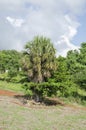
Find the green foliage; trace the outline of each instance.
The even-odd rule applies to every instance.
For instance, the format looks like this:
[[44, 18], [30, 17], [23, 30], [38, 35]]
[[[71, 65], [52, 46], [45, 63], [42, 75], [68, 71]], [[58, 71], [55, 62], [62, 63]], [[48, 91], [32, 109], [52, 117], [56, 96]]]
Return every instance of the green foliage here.
[[82, 43], [81, 45], [80, 52], [80, 56], [79, 61], [82, 65], [86, 66], [86, 43]]
[[0, 79], [3, 80], [14, 82], [16, 82], [16, 81], [18, 77], [17, 76], [19, 72], [19, 70], [21, 67], [20, 61], [21, 53], [16, 51], [17, 50], [2, 50], [4, 51], [0, 51]]
[[31, 81], [35, 82], [39, 82], [40, 83], [46, 81], [47, 78], [51, 77], [51, 76], [53, 72], [53, 70], [54, 72], [56, 68], [56, 64], [55, 60], [56, 60], [55, 54], [55, 50], [52, 43], [51, 43], [50, 39], [43, 37], [35, 37], [32, 41], [28, 42], [25, 47], [26, 51], [25, 50], [23, 61], [22, 59], [23, 63], [23, 69], [27, 71], [28, 73], [28, 77]]
[[0, 76], [0, 80], [2, 81], [6, 80], [6, 79], [8, 76], [8, 74], [6, 73], [1, 73]]
[[0, 73], [3, 73], [11, 69], [14, 69], [19, 70], [20, 65], [20, 61], [21, 53], [20, 53], [15, 50], [2, 50], [4, 51], [0, 51]]
[[86, 89], [86, 43], [82, 43], [81, 45], [80, 52], [75, 51], [77, 50], [73, 51], [69, 51], [67, 57], [67, 63], [68, 69], [70, 73], [70, 74], [72, 77], [73, 82], [74, 82], [80, 87], [82, 88], [80, 89]]
[[73, 76], [75, 77], [75, 81], [81, 88], [86, 90], [86, 66], [85, 68], [81, 70], [76, 74]]
[[11, 68], [8, 72], [8, 77], [12, 78], [13, 77], [17, 76], [17, 71], [16, 70], [12, 68], [12, 70]]
[[75, 74], [75, 72], [76, 74], [80, 65], [78, 61], [79, 59], [79, 52], [75, 50], [73, 52], [72, 50], [67, 53], [66, 64], [67, 62], [67, 67], [71, 75]]
[[[37, 94], [39, 97], [40, 98], [47, 97], [48, 96], [49, 97], [57, 95], [57, 90], [59, 90], [59, 84], [57, 83], [47, 83], [49, 82], [37, 83], [32, 82], [24, 84], [23, 88], [27, 91], [25, 92], [29, 92], [32, 94], [33, 93], [33, 95], [31, 95], [28, 93], [28, 96], [33, 96], [34, 98]], [[31, 92], [31, 91], [32, 91], [32, 92]]]
[[51, 82], [58, 83], [59, 87], [59, 89], [57, 91], [57, 95], [60, 96], [61, 96], [65, 97], [63, 96], [67, 97], [71, 95], [73, 96], [76, 90], [76, 85], [72, 80], [72, 78], [67, 67], [66, 58], [64, 58], [60, 56], [61, 57], [58, 57], [57, 61], [58, 67], [56, 71], [52, 77], [47, 81], [51, 83], [53, 83]]
[[67, 57], [66, 58], [59, 56], [57, 59], [55, 55], [56, 52], [50, 39], [40, 36], [42, 37], [37, 36], [31, 41], [27, 43], [25, 47], [25, 51], [22, 53], [18, 52], [15, 50], [6, 50], [0, 51], [0, 82], [3, 81], [7, 81], [15, 83], [22, 83], [25, 90], [25, 94], [32, 98], [36, 98], [38, 97], [41, 99], [45, 97], [51, 97], [55, 96], [66, 97], [76, 97], [84, 101], [85, 97], [78, 93], [78, 91], [79, 89], [85, 91], [86, 89], [86, 43], [82, 43], [79, 51], [76, 50], [72, 50], [67, 53]]
[[54, 82], [64, 82], [68, 80], [69, 80], [70, 76], [68, 71], [67, 68], [68, 70], [66, 62], [66, 58], [60, 56], [60, 57], [57, 58], [57, 66], [58, 66], [56, 71], [54, 72], [54, 76], [53, 74], [51, 78], [54, 79]]

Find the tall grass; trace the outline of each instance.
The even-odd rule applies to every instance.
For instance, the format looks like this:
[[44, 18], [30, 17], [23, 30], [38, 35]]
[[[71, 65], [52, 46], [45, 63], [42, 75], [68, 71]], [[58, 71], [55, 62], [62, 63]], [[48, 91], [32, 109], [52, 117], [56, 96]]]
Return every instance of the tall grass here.
[[22, 86], [22, 84], [18, 83], [13, 83], [5, 81], [0, 81], [0, 89], [7, 90], [9, 90], [17, 92], [24, 92], [24, 90]]

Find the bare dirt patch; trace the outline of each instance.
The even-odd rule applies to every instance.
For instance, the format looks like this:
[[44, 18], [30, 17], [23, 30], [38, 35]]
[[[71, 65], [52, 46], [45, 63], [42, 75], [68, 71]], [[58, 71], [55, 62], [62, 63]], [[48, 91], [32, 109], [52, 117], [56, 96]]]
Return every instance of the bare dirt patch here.
[[0, 96], [14, 96], [18, 95], [18, 93], [6, 90], [0, 90]]

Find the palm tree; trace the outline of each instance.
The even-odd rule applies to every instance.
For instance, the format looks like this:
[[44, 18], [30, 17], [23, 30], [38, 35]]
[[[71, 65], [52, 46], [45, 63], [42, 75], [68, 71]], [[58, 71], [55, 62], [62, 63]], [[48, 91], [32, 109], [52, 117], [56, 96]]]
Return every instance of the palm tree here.
[[50, 39], [41, 36], [41, 37], [38, 36], [36, 37], [31, 41], [29, 42], [25, 45], [25, 50], [23, 62], [23, 68], [25, 68], [28, 73], [28, 78], [32, 81], [38, 83], [44, 82], [47, 78], [51, 77], [51, 76], [54, 70], [55, 72], [56, 68], [56, 61], [55, 50], [52, 43], [51, 43]]

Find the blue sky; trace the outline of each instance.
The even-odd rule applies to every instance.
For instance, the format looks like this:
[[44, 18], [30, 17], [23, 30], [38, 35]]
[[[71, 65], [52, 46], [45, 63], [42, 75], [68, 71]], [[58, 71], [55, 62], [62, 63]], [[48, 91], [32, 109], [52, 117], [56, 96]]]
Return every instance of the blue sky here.
[[85, 42], [86, 42], [86, 0], [71, 0], [73, 1], [67, 0], [15, 0], [17, 1], [11, 0], [4, 0], [2, 1], [0, 0], [0, 50], [5, 49], [11, 49], [22, 50], [27, 41], [32, 40], [34, 36], [38, 35], [42, 35], [47, 37], [51, 39], [57, 51], [57, 55], [59, 55], [66, 56], [67, 52], [68, 51], [72, 49], [77, 49], [80, 47], [80, 43]]
[[83, 42], [86, 42], [86, 12], [85, 14], [78, 17], [78, 20], [81, 25], [80, 26], [78, 29], [77, 35], [74, 37], [73, 42], [74, 43], [77, 45], [79, 45]]

